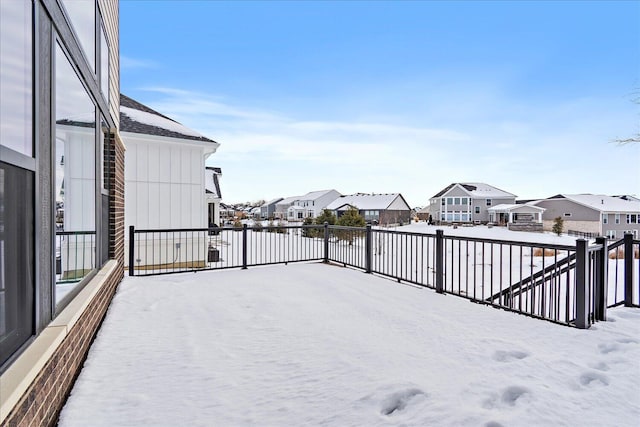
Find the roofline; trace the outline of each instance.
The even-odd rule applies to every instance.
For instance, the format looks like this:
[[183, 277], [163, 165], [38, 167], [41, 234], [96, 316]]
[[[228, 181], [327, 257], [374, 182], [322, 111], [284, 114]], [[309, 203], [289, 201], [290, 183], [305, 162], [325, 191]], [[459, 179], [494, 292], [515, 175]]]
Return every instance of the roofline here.
[[169, 142], [176, 143], [181, 145], [188, 144], [201, 147], [205, 147], [211, 149], [210, 154], [213, 154], [219, 148], [220, 144], [214, 141], [206, 141], [163, 136], [139, 133], [119, 130], [119, 132], [122, 139], [129, 138], [141, 140], [147, 140], [156, 143], [160, 143]]

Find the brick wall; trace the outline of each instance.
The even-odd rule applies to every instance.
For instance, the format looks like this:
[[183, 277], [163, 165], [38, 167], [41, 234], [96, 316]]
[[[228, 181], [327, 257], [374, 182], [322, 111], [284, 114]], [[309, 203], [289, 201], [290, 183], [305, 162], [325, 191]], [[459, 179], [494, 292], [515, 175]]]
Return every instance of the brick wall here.
[[124, 266], [124, 177], [125, 147], [118, 133], [111, 134], [108, 146], [108, 156], [109, 202], [110, 206], [109, 219], [109, 258], [117, 260], [120, 265]]
[[108, 147], [110, 159], [109, 164], [109, 198], [110, 202], [109, 223], [109, 257], [117, 261], [117, 267], [111, 271], [110, 275], [76, 322], [23, 395], [2, 423], [2, 427], [35, 426], [55, 426], [60, 412], [82, 367], [92, 342], [102, 322], [119, 283], [123, 279], [124, 235], [124, 146], [116, 133], [111, 135]]

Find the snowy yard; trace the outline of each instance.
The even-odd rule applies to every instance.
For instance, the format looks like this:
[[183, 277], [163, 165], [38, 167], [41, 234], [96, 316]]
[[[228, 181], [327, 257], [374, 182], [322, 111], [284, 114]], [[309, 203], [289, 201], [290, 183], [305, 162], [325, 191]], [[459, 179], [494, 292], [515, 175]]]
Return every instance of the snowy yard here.
[[413, 425], [428, 426], [636, 426], [640, 415], [640, 309], [615, 308], [609, 311], [609, 322], [599, 322], [586, 331], [565, 327], [476, 304], [460, 298], [391, 281], [351, 269], [314, 263], [124, 279], [60, 418], [60, 426], [215, 426], [298, 426], [302, 425], [363, 426]]

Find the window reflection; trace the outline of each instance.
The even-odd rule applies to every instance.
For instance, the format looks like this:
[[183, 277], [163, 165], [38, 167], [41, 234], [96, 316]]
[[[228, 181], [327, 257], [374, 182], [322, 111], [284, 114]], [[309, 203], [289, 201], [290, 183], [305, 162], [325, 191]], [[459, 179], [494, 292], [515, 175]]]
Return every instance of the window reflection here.
[[101, 25], [100, 30], [100, 84], [102, 93], [108, 105], [109, 101], [109, 49], [104, 29]]
[[33, 156], [32, 133], [32, 48], [32, 27], [31, 2], [20, 0], [1, 0], [0, 5], [0, 67], [0, 144], [11, 149], [28, 156]]
[[95, 41], [95, 0], [62, 0], [62, 2], [71, 22], [71, 25], [77, 35], [80, 43], [85, 52], [91, 67], [95, 72], [95, 58], [96, 54]]
[[95, 258], [96, 154], [95, 107], [60, 46], [56, 44], [55, 107], [56, 126], [55, 135], [55, 153], [56, 245], [56, 303], [74, 288], [77, 283], [95, 267]]

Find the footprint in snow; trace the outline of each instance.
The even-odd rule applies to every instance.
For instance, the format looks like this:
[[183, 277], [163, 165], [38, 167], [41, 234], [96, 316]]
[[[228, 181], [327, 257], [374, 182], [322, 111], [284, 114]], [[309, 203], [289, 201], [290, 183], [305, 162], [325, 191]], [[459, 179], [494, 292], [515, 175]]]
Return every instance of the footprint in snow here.
[[499, 350], [494, 353], [492, 357], [495, 361], [502, 362], [509, 362], [515, 360], [521, 360], [529, 356], [529, 353], [522, 351], [513, 350], [511, 351], [505, 351]]
[[415, 388], [410, 389], [402, 390], [394, 393], [389, 396], [383, 400], [381, 407], [381, 413], [384, 415], [391, 415], [405, 409], [410, 401], [415, 397], [421, 395], [426, 395], [422, 390]]
[[505, 388], [499, 396], [493, 392], [490, 398], [485, 399], [482, 403], [482, 407], [486, 409], [494, 409], [502, 407], [505, 405], [508, 406], [515, 406], [517, 401], [525, 396], [530, 395], [530, 391], [526, 388], [519, 386], [512, 386]]
[[489, 421], [483, 426], [486, 427], [503, 427], [503, 425], [495, 421]]
[[501, 401], [506, 404], [510, 406], [514, 406], [519, 399], [526, 395], [530, 393], [528, 389], [520, 386], [511, 386], [506, 388], [503, 392], [501, 396]]
[[603, 374], [596, 372], [584, 372], [579, 378], [580, 383], [584, 386], [598, 385], [605, 386], [609, 386], [609, 381], [607, 377]]
[[619, 345], [616, 343], [605, 343], [597, 345], [601, 354], [608, 354], [616, 351], [619, 349]]
[[609, 366], [605, 363], [603, 362], [600, 362], [589, 365], [592, 367], [592, 368], [601, 371], [607, 371], [609, 370]]

